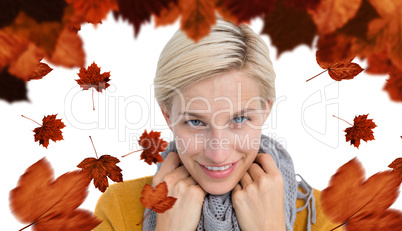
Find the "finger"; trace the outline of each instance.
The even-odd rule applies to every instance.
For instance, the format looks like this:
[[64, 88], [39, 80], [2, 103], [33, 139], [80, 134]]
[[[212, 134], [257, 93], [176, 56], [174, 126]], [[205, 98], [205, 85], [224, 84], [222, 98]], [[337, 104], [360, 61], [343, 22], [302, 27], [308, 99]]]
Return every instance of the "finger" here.
[[242, 190], [242, 186], [238, 183], [238, 185], [237, 183], [232, 192], [232, 196], [234, 192]]
[[255, 162], [261, 165], [263, 170], [267, 173], [272, 174], [280, 174], [280, 172], [275, 162], [270, 154], [258, 154], [255, 160]]
[[254, 182], [253, 181], [253, 180], [248, 171], [247, 171], [242, 178], [241, 177], [240, 183], [243, 189], [247, 187], [247, 185], [248, 185]]
[[190, 174], [184, 166], [180, 166], [169, 173], [162, 179], [165, 181], [169, 181], [168, 184], [173, 185], [174, 185], [179, 181], [189, 177], [190, 175]]
[[261, 175], [265, 175], [267, 174], [263, 169], [261, 166], [256, 163], [252, 163], [252, 164], [249, 169], [248, 171], [252, 179], [252, 181], [256, 181], [259, 176]]
[[153, 185], [156, 185], [162, 182], [164, 178], [167, 174], [171, 172], [178, 167], [181, 161], [180, 158], [176, 152], [170, 152], [161, 164], [161, 166], [157, 174], [154, 176], [153, 181]]

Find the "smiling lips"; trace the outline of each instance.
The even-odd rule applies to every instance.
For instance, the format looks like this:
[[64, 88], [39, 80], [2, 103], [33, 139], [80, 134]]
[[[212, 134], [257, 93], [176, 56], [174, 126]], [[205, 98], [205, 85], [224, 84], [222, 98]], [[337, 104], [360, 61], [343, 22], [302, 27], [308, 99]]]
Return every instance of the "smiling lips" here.
[[232, 173], [236, 166], [237, 162], [217, 167], [208, 166], [200, 165], [204, 172], [209, 176], [213, 178], [224, 178], [228, 176]]

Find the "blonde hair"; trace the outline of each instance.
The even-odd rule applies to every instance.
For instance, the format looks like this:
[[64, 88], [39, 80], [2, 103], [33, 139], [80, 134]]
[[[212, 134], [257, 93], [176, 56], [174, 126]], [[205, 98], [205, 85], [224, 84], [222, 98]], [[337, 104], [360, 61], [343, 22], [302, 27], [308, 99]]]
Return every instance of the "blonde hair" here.
[[242, 71], [248, 77], [255, 80], [259, 88], [259, 96], [266, 101], [262, 103], [264, 109], [267, 100], [270, 100], [270, 112], [275, 100], [275, 74], [271, 60], [269, 56], [269, 51], [268, 47], [261, 37], [257, 34], [246, 24], [240, 24], [237, 26], [231, 22], [217, 15], [217, 19], [216, 24], [211, 27], [210, 34], [195, 42], [191, 39], [187, 37], [185, 33], [179, 29], [175, 33], [165, 46], [160, 55], [154, 80], [155, 98], [161, 107], [165, 107], [169, 114], [171, 113], [172, 103], [174, 96], [191, 84], [234, 70]]

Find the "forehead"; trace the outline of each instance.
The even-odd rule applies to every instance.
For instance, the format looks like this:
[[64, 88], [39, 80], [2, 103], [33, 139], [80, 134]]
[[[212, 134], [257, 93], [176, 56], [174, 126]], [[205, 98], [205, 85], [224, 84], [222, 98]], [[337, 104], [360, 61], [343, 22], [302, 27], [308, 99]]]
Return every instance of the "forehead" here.
[[258, 86], [255, 81], [239, 71], [232, 71], [227, 73], [192, 84], [177, 95], [175, 97], [173, 105], [173, 110], [178, 111], [182, 111], [185, 109], [209, 109], [214, 110], [214, 108], [223, 108], [245, 106], [252, 106], [256, 107], [259, 103], [261, 99], [259, 96], [259, 91]]

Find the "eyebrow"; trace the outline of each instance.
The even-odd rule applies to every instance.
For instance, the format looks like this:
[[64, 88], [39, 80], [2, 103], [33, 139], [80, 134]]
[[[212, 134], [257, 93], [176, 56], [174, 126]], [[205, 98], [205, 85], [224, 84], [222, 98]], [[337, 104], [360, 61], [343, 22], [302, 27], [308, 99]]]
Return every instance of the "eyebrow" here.
[[[199, 118], [203, 118], [205, 117], [204, 115], [191, 112], [183, 112], [178, 115], [183, 115], [187, 114], [187, 115]], [[244, 109], [239, 112], [234, 113], [234, 115], [240, 115], [245, 113], [246, 112], [256, 111], [256, 109], [250, 108], [246, 109]]]

